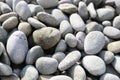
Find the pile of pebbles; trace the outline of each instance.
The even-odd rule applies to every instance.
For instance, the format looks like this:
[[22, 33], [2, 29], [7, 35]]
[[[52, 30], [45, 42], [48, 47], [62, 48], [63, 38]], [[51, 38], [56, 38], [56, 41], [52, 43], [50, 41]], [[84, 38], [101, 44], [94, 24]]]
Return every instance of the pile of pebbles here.
[[120, 80], [120, 0], [0, 0], [0, 80]]

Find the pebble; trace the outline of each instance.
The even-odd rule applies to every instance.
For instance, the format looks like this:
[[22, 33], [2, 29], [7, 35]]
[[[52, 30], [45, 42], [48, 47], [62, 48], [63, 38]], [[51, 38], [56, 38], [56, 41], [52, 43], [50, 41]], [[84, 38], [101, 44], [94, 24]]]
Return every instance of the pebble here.
[[50, 80], [71, 80], [73, 79], [69, 77], [64, 75], [59, 75], [55, 76], [49, 79]]
[[79, 60], [81, 57], [81, 53], [79, 51], [75, 50], [76, 51], [73, 51], [67, 54], [67, 56], [59, 63], [58, 68], [61, 72], [62, 71], [66, 70], [72, 66], [78, 61], [79, 61]]
[[66, 45], [65, 40], [61, 39], [57, 45], [55, 49], [55, 52], [65, 52], [67, 48], [67, 43]]
[[19, 1], [21, 2], [18, 2], [15, 8], [16, 12], [23, 20], [27, 20], [27, 18], [31, 16], [31, 12], [29, 6], [28, 8], [28, 4], [24, 1]]
[[5, 0], [6, 3], [11, 7], [12, 7], [13, 0]]
[[40, 75], [38, 80], [48, 80], [52, 77], [54, 76], [52, 75]]
[[44, 55], [44, 52], [40, 46], [34, 46], [30, 49], [29, 50], [26, 57], [26, 64], [34, 64], [36, 60], [40, 57]]
[[25, 1], [23, 0], [13, 0], [12, 2], [12, 6], [13, 12], [16, 12], [16, 5], [21, 1]]
[[110, 64], [114, 59], [114, 53], [113, 53], [110, 51], [102, 51], [99, 53], [99, 57], [103, 59], [104, 60], [106, 64]]
[[34, 29], [39, 29], [45, 27], [46, 27], [46, 25], [34, 18], [30, 17], [29, 19], [28, 17], [28, 23], [32, 25], [32, 27], [36, 28]]
[[113, 62], [112, 61], [112, 65], [116, 71], [120, 74], [120, 56], [115, 56], [115, 58]]
[[4, 3], [2, 3], [1, 7], [1, 11], [3, 14], [6, 13], [12, 12], [12, 10], [8, 4]]
[[80, 65], [77, 64], [73, 66], [69, 69], [70, 78], [71, 76], [73, 80], [86, 80], [86, 72], [85, 71]]
[[52, 58], [55, 58], [58, 62], [59, 63], [64, 59], [66, 55], [62, 52], [57, 52], [53, 54]]
[[[68, 20], [68, 18], [61, 10], [57, 9], [53, 9], [52, 12], [52, 16], [56, 18], [58, 20], [59, 24], [64, 20]], [[59, 15], [59, 16], [58, 17], [58, 15]]]
[[109, 73], [106, 73], [100, 77], [100, 80], [120, 80], [120, 78], [117, 76], [113, 74]]
[[114, 41], [110, 43], [107, 45], [107, 50], [117, 54], [118, 53], [120, 52], [120, 41]]
[[58, 7], [60, 10], [68, 14], [71, 14], [77, 12], [77, 8], [74, 4], [68, 3], [63, 3], [65, 4], [60, 4]]
[[84, 32], [78, 32], [76, 35], [77, 43], [77, 47], [79, 50], [83, 50], [84, 48], [84, 42], [86, 35]]
[[116, 11], [118, 15], [119, 13], [120, 15], [120, 0], [115, 0]]
[[72, 0], [60, 0], [58, 4], [70, 3], [72, 3]]
[[90, 17], [94, 19], [95, 17], [96, 19], [97, 14], [93, 3], [92, 2], [88, 4], [90, 5], [87, 6], [87, 9], [90, 15]]
[[0, 42], [4, 42], [7, 41], [7, 37], [8, 33], [7, 32], [4, 28], [0, 27]]
[[105, 38], [104, 34], [99, 31], [93, 31], [88, 34], [87, 35], [84, 42], [84, 49], [87, 55], [88, 54], [96, 54], [100, 51], [101, 51], [105, 44]]
[[78, 15], [80, 14], [74, 13], [70, 16], [70, 22], [72, 26], [75, 31], [84, 31], [85, 29], [85, 24], [81, 17]]
[[57, 26], [59, 23], [57, 19], [53, 16], [52, 15], [45, 12], [40, 12], [36, 14], [38, 15], [37, 16], [39, 20], [51, 26]]
[[66, 37], [64, 36], [69, 33], [73, 33], [73, 30], [71, 24], [68, 22], [70, 21], [64, 20], [60, 23], [59, 31], [60, 30], [62, 37]]
[[4, 29], [9, 30], [13, 29], [13, 28], [17, 27], [18, 23], [18, 18], [16, 17], [11, 17], [9, 18], [5, 21], [4, 21], [2, 25]]
[[93, 55], [88, 55], [90, 56], [85, 56], [82, 60], [83, 67], [91, 74], [95, 76], [101, 75], [105, 73], [106, 69], [106, 67], [105, 63], [102, 59], [97, 56]]
[[26, 33], [26, 36], [30, 35], [32, 32], [32, 28], [30, 24], [26, 22], [21, 22], [20, 24], [19, 22], [18, 29], [18, 30], [24, 32], [25, 35]]
[[41, 74], [47, 74], [45, 75], [55, 73], [57, 71], [58, 61], [56, 59], [47, 57], [41, 57], [37, 59], [36, 62], [36, 67]]
[[24, 61], [26, 54], [28, 50], [28, 44], [27, 39], [24, 33], [20, 31], [16, 31], [12, 33], [9, 38], [7, 42], [7, 51], [11, 61], [15, 64], [20, 64]]
[[37, 3], [45, 8], [52, 8], [57, 6], [58, 2], [58, 0], [43, 0], [45, 1], [41, 0], [36, 0]]
[[87, 24], [86, 24], [85, 28], [86, 26], [86, 33], [88, 33], [94, 31], [101, 31], [102, 33], [103, 27], [101, 25], [96, 22], [91, 22]]
[[34, 66], [30, 65], [26, 65], [28, 66], [25, 66], [21, 72], [21, 80], [37, 80], [38, 79], [38, 75], [39, 75], [37, 70]]
[[107, 49], [108, 44], [114, 41], [113, 39], [109, 38], [106, 36], [105, 37], [105, 43], [104, 48]]
[[84, 2], [80, 1], [78, 7], [78, 11], [79, 15], [83, 18], [81, 19], [88, 19], [88, 12], [86, 4]]
[[108, 26], [104, 28], [103, 33], [107, 36], [113, 39], [120, 39], [120, 30], [116, 28], [109, 26]]
[[[59, 41], [61, 37], [61, 34], [59, 30], [51, 27], [47, 27], [37, 30], [36, 29], [33, 33], [33, 38], [35, 43], [39, 45], [44, 49], [49, 49], [56, 45]], [[38, 37], [38, 35], [39, 35], [39, 36]]]
[[99, 21], [112, 20], [115, 15], [115, 10], [110, 8], [100, 8], [96, 10], [99, 20]]
[[76, 47], [77, 45], [77, 40], [75, 36], [73, 34], [69, 33], [65, 35], [65, 41], [68, 46], [72, 48]]
[[9, 12], [11, 13], [7, 13], [0, 15], [0, 22], [4, 22], [5, 21], [9, 18], [14, 16], [17, 17], [17, 14], [14, 12]]
[[113, 21], [113, 27], [118, 28], [116, 29], [120, 29], [120, 16], [116, 16]]
[[103, 20], [102, 25], [106, 27], [107, 26], [112, 26], [112, 23], [109, 21], [104, 21]]
[[12, 68], [8, 65], [0, 62], [0, 76], [8, 76], [12, 74]]

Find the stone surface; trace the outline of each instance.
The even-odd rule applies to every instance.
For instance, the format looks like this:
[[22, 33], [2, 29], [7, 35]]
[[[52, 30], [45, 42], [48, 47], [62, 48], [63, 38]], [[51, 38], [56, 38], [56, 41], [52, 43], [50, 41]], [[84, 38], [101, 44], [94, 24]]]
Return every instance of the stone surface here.
[[101, 75], [105, 73], [106, 69], [106, 66], [104, 62], [101, 58], [98, 57], [93, 55], [88, 55], [90, 56], [85, 56], [82, 60], [83, 67], [91, 74], [95, 76]]
[[45, 75], [55, 73], [57, 70], [58, 65], [58, 61], [56, 59], [47, 57], [41, 57], [37, 59], [36, 62], [36, 67], [41, 74], [47, 74]]
[[105, 44], [105, 38], [104, 34], [98, 31], [93, 31], [89, 33], [86, 37], [84, 43], [84, 49], [86, 53], [87, 54], [96, 54], [100, 51], [101, 51]]
[[7, 41], [7, 36], [8, 34], [6, 30], [5, 29], [0, 27], [0, 42], [4, 42]]
[[66, 70], [72, 66], [78, 61], [79, 61], [79, 60], [81, 57], [81, 53], [79, 51], [75, 50], [76, 51], [73, 51], [69, 53], [68, 54], [59, 64], [58, 68], [61, 72], [62, 71]]
[[[39, 45], [44, 49], [48, 49], [56, 45], [60, 39], [61, 38], [61, 34], [60, 31], [54, 28], [50, 27], [45, 27], [47, 28], [38, 29], [40, 30], [35, 30], [33, 33], [33, 38], [35, 43]], [[39, 36], [38, 37], [38, 35], [39, 35]]]
[[118, 28], [116, 29], [120, 29], [120, 16], [116, 16], [113, 21], [113, 27]]
[[12, 10], [8, 4], [4, 3], [1, 5], [1, 11], [3, 14], [6, 13], [12, 12]]
[[70, 22], [72, 26], [75, 31], [84, 31], [85, 29], [85, 24], [81, 17], [76, 13], [73, 13], [70, 17]]
[[34, 46], [30, 49], [29, 50], [26, 57], [26, 64], [34, 64], [36, 60], [40, 57], [44, 55], [44, 53], [41, 47], [39, 46]]
[[71, 80], [73, 79], [69, 77], [64, 75], [59, 75], [55, 76], [49, 79], [50, 80]]
[[120, 1], [119, 0], [115, 0], [116, 10], [117, 14], [119, 14], [120, 12]]
[[24, 61], [26, 54], [28, 50], [28, 44], [27, 39], [24, 33], [20, 31], [16, 31], [12, 33], [9, 38], [7, 42], [7, 51], [11, 61], [15, 64], [20, 64]]

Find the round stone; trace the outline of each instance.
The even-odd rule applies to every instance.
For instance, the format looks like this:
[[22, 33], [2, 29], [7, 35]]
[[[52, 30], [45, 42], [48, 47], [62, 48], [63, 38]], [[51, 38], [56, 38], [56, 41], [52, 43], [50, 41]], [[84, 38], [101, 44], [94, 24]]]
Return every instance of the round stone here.
[[50, 8], [54, 7], [58, 5], [58, 0], [43, 0], [45, 1], [41, 0], [36, 0], [37, 3], [45, 8]]
[[16, 31], [12, 33], [9, 38], [7, 42], [7, 51], [11, 61], [15, 64], [20, 64], [24, 61], [26, 54], [28, 50], [28, 44], [27, 39], [24, 33], [20, 31]]
[[32, 32], [32, 28], [30, 24], [26, 22], [21, 22], [23, 23], [19, 23], [18, 28], [18, 30], [24, 32], [25, 35], [26, 33], [26, 36], [30, 35]]
[[54, 46], [58, 43], [61, 37], [61, 35], [60, 31], [54, 28], [50, 27], [46, 27], [38, 30], [35, 30], [33, 33], [33, 38], [35, 43], [39, 45], [44, 49], [48, 49], [53, 47]]
[[116, 16], [113, 21], [113, 27], [118, 28], [116, 29], [120, 29], [120, 16]]
[[81, 57], [81, 53], [79, 51], [75, 50], [76, 51], [73, 51], [69, 53], [68, 54], [59, 64], [58, 68], [61, 72], [62, 71], [66, 70], [72, 66], [78, 61], [79, 61], [79, 60]]
[[120, 80], [120, 78], [117, 76], [113, 74], [109, 73], [106, 73], [100, 77], [100, 80]]
[[107, 26], [111, 26], [113, 24], [109, 21], [104, 21], [103, 20], [102, 25], [106, 27]]
[[36, 63], [36, 67], [41, 74], [51, 74], [56, 72], [57, 70], [58, 65], [58, 61], [56, 59], [47, 57], [41, 57], [37, 59]]
[[86, 53], [87, 54], [96, 54], [100, 51], [101, 51], [105, 44], [105, 38], [104, 34], [98, 31], [93, 31], [89, 33], [86, 37], [84, 43], [84, 49]]
[[83, 67], [91, 74], [95, 76], [98, 76], [104, 74], [106, 70], [106, 66], [103, 60], [100, 58], [96, 56], [92, 55], [91, 56], [89, 55], [90, 56], [85, 56], [82, 60]]
[[69, 47], [73, 47], [72, 48], [77, 46], [77, 40], [75, 36], [73, 34], [69, 33], [65, 35], [65, 41]]
[[4, 29], [9, 30], [13, 29], [13, 28], [17, 27], [18, 23], [18, 18], [16, 17], [11, 17], [9, 18], [5, 21], [4, 21], [2, 25]]
[[21, 80], [37, 80], [39, 75], [37, 70], [34, 66], [30, 65], [26, 65], [28, 66], [25, 66], [21, 72]]
[[107, 64], [111, 63], [114, 59], [114, 53], [113, 53], [109, 51], [101, 51], [99, 54], [99, 55], [105, 62]]
[[54, 76], [48, 80], [71, 80], [73, 79], [69, 77], [64, 75], [56, 75], [58, 76]]
[[35, 61], [40, 57], [44, 55], [44, 53], [41, 47], [39, 46], [34, 46], [30, 49], [29, 50], [26, 57], [26, 64], [34, 64]]

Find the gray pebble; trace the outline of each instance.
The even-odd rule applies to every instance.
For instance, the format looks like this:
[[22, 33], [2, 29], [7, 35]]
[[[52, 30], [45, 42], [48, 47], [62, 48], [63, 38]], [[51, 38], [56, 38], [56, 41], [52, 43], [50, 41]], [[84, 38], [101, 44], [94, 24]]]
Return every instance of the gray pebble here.
[[67, 46], [65, 42], [65, 40], [61, 39], [57, 45], [55, 49], [55, 52], [65, 52], [67, 48]]
[[60, 24], [59, 30], [60, 30], [62, 37], [66, 37], [64, 36], [69, 33], [73, 33], [73, 30], [71, 25], [67, 20], [63, 20]]
[[41, 74], [51, 74], [56, 72], [58, 65], [58, 61], [56, 59], [47, 57], [41, 57], [37, 59], [36, 63], [36, 67]]
[[13, 0], [5, 0], [6, 3], [11, 7], [12, 7]]
[[116, 11], [118, 15], [119, 13], [120, 15], [120, 0], [115, 0]]
[[58, 7], [59, 9], [66, 13], [71, 14], [77, 12], [77, 8], [74, 4], [68, 3], [63, 3], [65, 4], [60, 4]]
[[6, 40], [7, 38], [8, 33], [7, 32], [4, 28], [0, 27], [0, 42], [4, 42], [8, 40]]
[[43, 0], [45, 1], [41, 0], [36, 0], [37, 3], [45, 8], [49, 8], [56, 7], [58, 3], [58, 0]]
[[105, 73], [106, 69], [106, 67], [105, 63], [102, 59], [97, 56], [91, 55], [87, 56], [85, 56], [82, 61], [83, 67], [91, 74], [95, 76], [101, 75]]
[[54, 76], [48, 80], [71, 80], [73, 79], [69, 77], [64, 75], [56, 75], [58, 76]]
[[59, 23], [57, 19], [53, 16], [52, 15], [45, 12], [40, 12], [36, 14], [38, 15], [37, 16], [39, 20], [51, 26], [57, 26]]
[[118, 28], [116, 29], [120, 29], [120, 16], [116, 16], [113, 21], [113, 27]]
[[111, 26], [113, 24], [109, 21], [104, 21], [103, 20], [102, 25], [106, 27], [107, 26]]
[[80, 50], [84, 50], [84, 44], [85, 36], [86, 36], [84, 32], [79, 32], [76, 34], [77, 44], [77, 48]]
[[6, 13], [12, 12], [12, 10], [8, 4], [4, 3], [1, 5], [1, 11], [3, 14]]
[[[59, 30], [55, 28], [49, 27], [44, 27], [46, 28], [39, 29], [34, 31], [33, 34], [33, 38], [35, 43], [39, 45], [44, 49], [49, 49], [56, 45], [59, 41], [61, 37], [61, 34]], [[39, 35], [39, 36], [38, 37], [38, 35]]]
[[16, 12], [23, 20], [27, 20], [27, 18], [31, 16], [31, 12], [29, 6], [28, 8], [28, 4], [24, 1], [19, 1], [21, 2], [18, 2], [15, 8]]
[[112, 20], [115, 15], [115, 10], [110, 8], [100, 8], [98, 9], [97, 10], [98, 19], [99, 21]]
[[76, 47], [77, 45], [77, 40], [75, 36], [71, 33], [69, 33], [65, 35], [65, 41], [68, 46], [72, 48]]
[[21, 1], [25, 1], [23, 0], [13, 0], [12, 2], [12, 6], [13, 12], [16, 12], [16, 8], [15, 10], [17, 4]]
[[[68, 20], [68, 18], [61, 10], [57, 9], [53, 9], [52, 12], [52, 16], [53, 16], [58, 20], [59, 24], [64, 20]], [[59, 16], [58, 17], [58, 15], [59, 15]]]
[[79, 61], [80, 57], [81, 57], [81, 53], [79, 51], [75, 50], [76, 51], [73, 51], [69, 53], [68, 54], [59, 64], [58, 68], [61, 72], [62, 71], [66, 70], [72, 66], [78, 61]]
[[32, 27], [36, 28], [34, 29], [39, 29], [45, 27], [46, 27], [46, 25], [34, 18], [30, 17], [29, 19], [28, 17], [28, 23], [32, 25]]
[[26, 33], [26, 36], [30, 35], [32, 32], [32, 28], [30, 24], [26, 22], [21, 22], [20, 24], [19, 22], [18, 29], [18, 30], [24, 32], [25, 35]]
[[15, 64], [20, 64], [24, 61], [26, 54], [28, 50], [28, 44], [27, 39], [24, 33], [20, 31], [16, 31], [12, 33], [7, 42], [7, 51], [11, 61]]
[[77, 6], [80, 4], [78, 3], [82, 0], [72, 0], [72, 3], [76, 5]]
[[96, 22], [91, 22], [87, 24], [86, 24], [85, 28], [86, 26], [86, 33], [88, 33], [94, 31], [102, 31], [103, 29], [100, 24], [99, 24]]
[[119, 53], [120, 51], [120, 41], [115, 41], [110, 43], [107, 45], [108, 52], [109, 51], [110, 51], [114, 53]]
[[4, 29], [9, 30], [13, 29], [13, 28], [17, 27], [18, 23], [18, 18], [14, 16], [9, 18], [5, 21], [4, 21], [2, 25]]
[[73, 13], [70, 17], [70, 22], [72, 26], [75, 31], [84, 31], [85, 29], [85, 24], [81, 17], [76, 13]]
[[39, 46], [33, 46], [28, 52], [26, 58], [26, 64], [34, 64], [35, 61], [40, 57], [44, 55], [44, 53], [41, 47]]
[[69, 69], [70, 78], [71, 76], [73, 80], [86, 80], [86, 72], [85, 71], [80, 65], [77, 64], [73, 66]]
[[114, 53], [113, 53], [110, 51], [102, 51], [99, 53], [99, 57], [100, 57], [104, 60], [106, 64], [110, 64], [114, 59]]
[[115, 39], [120, 39], [120, 30], [116, 28], [109, 26], [108, 26], [104, 28], [103, 33], [110, 38]]
[[105, 44], [105, 38], [104, 34], [98, 31], [93, 31], [91, 32], [86, 36], [84, 44], [84, 49], [87, 55], [88, 54], [96, 54], [100, 51], [101, 51]]
[[114, 41], [113, 39], [109, 38], [106, 36], [105, 37], [105, 42], [104, 49], [107, 49], [108, 44]]
[[40, 75], [38, 80], [48, 80], [54, 76], [52, 75]]
[[70, 3], [72, 3], [72, 0], [60, 0], [58, 4]]
[[112, 65], [116, 71], [120, 74], [120, 56], [115, 56], [115, 58], [113, 62], [112, 61]]
[[120, 78], [117, 76], [113, 74], [109, 73], [106, 73], [100, 77], [100, 80], [120, 80]]
[[25, 66], [21, 72], [21, 80], [37, 80], [39, 75], [37, 70], [34, 66], [30, 65], [26, 65], [28, 66]]
[[87, 6], [87, 9], [89, 13], [91, 18], [96, 18], [97, 14], [93, 3], [92, 2], [88, 4], [90, 5]]
[[59, 63], [65, 58], [65, 54], [62, 52], [57, 52], [53, 54], [52, 58], [55, 58], [58, 62]]
[[2, 63], [0, 63], [0, 76], [7, 76], [12, 74], [12, 69], [9, 65]]
[[79, 15], [83, 18], [81, 19], [88, 19], [88, 12], [86, 4], [84, 2], [80, 1], [78, 7], [78, 11]]
[[3, 22], [9, 18], [13, 16], [17, 17], [17, 14], [14, 12], [11, 12], [7, 13], [0, 15], [0, 22]]

